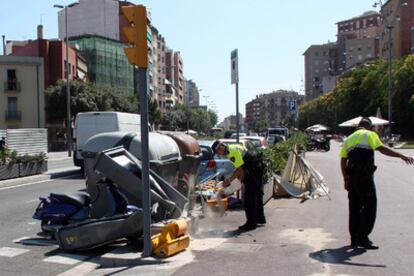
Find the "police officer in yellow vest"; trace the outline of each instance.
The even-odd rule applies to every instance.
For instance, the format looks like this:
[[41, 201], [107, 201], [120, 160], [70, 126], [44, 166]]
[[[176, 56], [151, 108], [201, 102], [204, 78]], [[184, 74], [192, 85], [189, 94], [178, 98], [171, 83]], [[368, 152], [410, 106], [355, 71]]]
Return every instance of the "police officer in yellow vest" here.
[[341, 169], [344, 180], [344, 184], [345, 188], [348, 192], [349, 204], [349, 230], [351, 238], [351, 247], [361, 247], [367, 249], [378, 249], [378, 246], [369, 240], [368, 236], [372, 232], [376, 218], [376, 214], [377, 202], [375, 185], [373, 177], [376, 167], [374, 163], [374, 151], [376, 150], [388, 156], [401, 158], [408, 164], [413, 164], [414, 159], [403, 155], [383, 145], [376, 133], [372, 131], [372, 124], [370, 118], [362, 118], [356, 131], [349, 136], [344, 142], [340, 152], [341, 162]]
[[229, 186], [232, 181], [237, 178], [244, 184], [244, 192], [243, 196], [244, 200], [244, 206], [246, 217], [246, 223], [238, 228], [239, 230], [246, 231], [252, 230], [256, 228], [258, 224], [265, 224], [266, 220], [264, 215], [263, 198], [263, 187], [260, 179], [255, 174], [253, 170], [254, 166], [253, 161], [252, 154], [240, 145], [234, 144], [228, 145], [224, 143], [219, 143], [216, 148], [216, 153], [229, 159], [236, 169], [230, 177], [224, 180], [223, 186], [225, 187]]

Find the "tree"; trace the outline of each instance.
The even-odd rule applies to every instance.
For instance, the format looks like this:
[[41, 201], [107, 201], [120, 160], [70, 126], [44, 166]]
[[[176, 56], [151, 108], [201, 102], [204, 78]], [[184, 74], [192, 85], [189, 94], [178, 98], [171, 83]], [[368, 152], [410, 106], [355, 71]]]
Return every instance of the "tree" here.
[[160, 124], [162, 115], [158, 107], [157, 101], [154, 99], [149, 99], [148, 105], [149, 119], [150, 124], [156, 126]]
[[[136, 97], [133, 95], [127, 95], [119, 89], [114, 87], [100, 87], [93, 84], [79, 81], [70, 81], [70, 102], [71, 112], [74, 117], [78, 112], [97, 111], [113, 111], [137, 113], [138, 109], [138, 105]], [[60, 122], [66, 119], [66, 82], [60, 79], [55, 85], [51, 86], [46, 90], [47, 108], [48, 117], [50, 122]]]
[[[339, 80], [336, 87], [332, 93], [326, 94], [319, 97], [300, 106], [299, 111], [299, 126], [303, 129], [312, 124], [321, 123], [335, 128], [339, 123], [357, 116], [372, 116], [376, 114], [376, 111], [379, 107], [383, 112], [383, 117], [388, 118], [388, 89], [387, 60], [376, 60], [376, 61], [357, 67]], [[392, 76], [392, 107], [393, 129], [395, 133], [400, 133], [407, 137], [414, 137], [414, 55], [410, 55], [402, 59], [393, 61]]]

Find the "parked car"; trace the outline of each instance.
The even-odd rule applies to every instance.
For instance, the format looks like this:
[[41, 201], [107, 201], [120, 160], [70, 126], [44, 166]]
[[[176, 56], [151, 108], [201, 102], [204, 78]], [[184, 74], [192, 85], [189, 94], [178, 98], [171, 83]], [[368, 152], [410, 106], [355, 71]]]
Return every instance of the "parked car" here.
[[279, 142], [285, 141], [286, 140], [284, 136], [280, 135], [271, 135], [266, 138], [266, 141], [268, 145], [273, 145]]
[[263, 149], [268, 147], [268, 145], [265, 137], [259, 136], [246, 136], [241, 139], [246, 140], [247, 140], [253, 143], [253, 144], [256, 149]]
[[223, 179], [230, 176], [233, 171], [234, 171], [234, 167], [231, 162], [227, 159], [220, 158], [219, 156], [215, 155], [214, 151], [212, 147], [215, 141], [199, 140], [199, 144], [201, 149], [202, 154], [201, 161], [198, 172], [198, 182], [200, 183], [212, 176], [217, 174], [217, 179]]
[[[247, 134], [242, 132], [240, 133], [239, 134], [239, 138], [243, 138], [248, 135]], [[232, 139], [236, 139], [237, 137], [237, 133], [233, 133], [230, 137]]]
[[[239, 144], [240, 144], [247, 150], [254, 150], [255, 148], [254, 144], [250, 141], [243, 138], [245, 137], [243, 137], [239, 139]], [[213, 150], [218, 144], [218, 143], [222, 142], [228, 144], [237, 144], [237, 140], [235, 139], [218, 139], [216, 140], [215, 140], [212, 146]]]

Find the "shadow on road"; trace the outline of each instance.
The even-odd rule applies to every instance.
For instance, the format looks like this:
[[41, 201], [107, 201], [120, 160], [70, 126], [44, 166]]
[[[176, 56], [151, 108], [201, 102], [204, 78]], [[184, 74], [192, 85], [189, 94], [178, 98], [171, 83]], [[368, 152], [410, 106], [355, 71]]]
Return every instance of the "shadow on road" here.
[[354, 248], [350, 246], [343, 246], [343, 247], [332, 249], [325, 249], [310, 253], [309, 255], [311, 258], [323, 263], [340, 264], [357, 266], [366, 267], [371, 267], [386, 268], [386, 265], [376, 264], [368, 264], [353, 262], [352, 263], [351, 258], [362, 254], [366, 252], [366, 249], [358, 248]]

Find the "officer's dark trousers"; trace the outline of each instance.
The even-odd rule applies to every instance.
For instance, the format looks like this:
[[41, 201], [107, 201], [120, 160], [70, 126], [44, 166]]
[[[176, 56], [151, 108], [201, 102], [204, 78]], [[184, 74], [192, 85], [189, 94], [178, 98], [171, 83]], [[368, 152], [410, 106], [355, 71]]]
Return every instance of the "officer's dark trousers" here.
[[255, 225], [259, 222], [265, 220], [263, 202], [263, 185], [257, 184], [257, 180], [253, 178], [254, 176], [247, 174], [244, 180], [244, 207], [247, 221], [246, 223], [250, 225]]
[[368, 236], [372, 231], [375, 223], [376, 217], [377, 202], [375, 185], [372, 173], [354, 172], [350, 173], [348, 199], [349, 197], [349, 230], [351, 237], [351, 242], [364, 242], [368, 241]]

